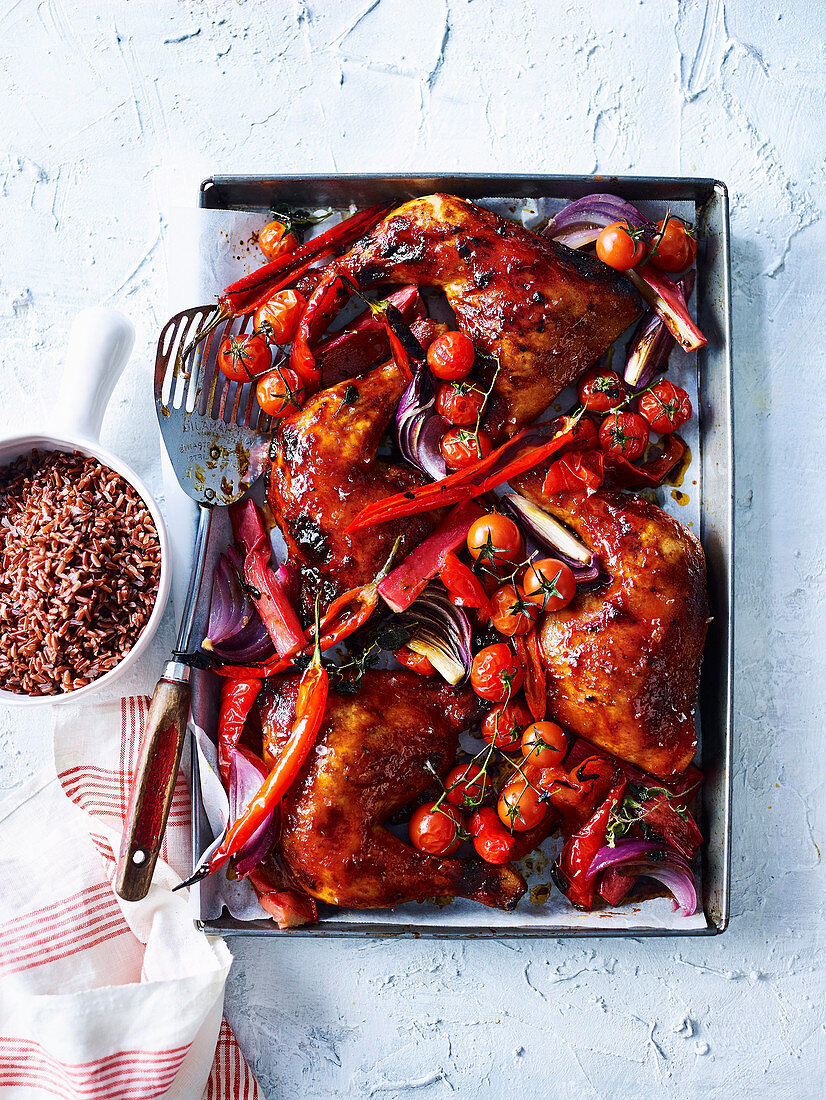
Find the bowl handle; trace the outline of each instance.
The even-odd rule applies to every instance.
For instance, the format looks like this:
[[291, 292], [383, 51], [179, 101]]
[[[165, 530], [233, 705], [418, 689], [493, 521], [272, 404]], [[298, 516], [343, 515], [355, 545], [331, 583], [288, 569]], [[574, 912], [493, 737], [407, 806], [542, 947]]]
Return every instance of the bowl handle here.
[[52, 413], [53, 424], [58, 436], [98, 443], [103, 416], [114, 387], [130, 355], [134, 342], [134, 328], [130, 320], [117, 310], [103, 307], [95, 307], [80, 312], [73, 322], [68, 343], [64, 368], [56, 405]]

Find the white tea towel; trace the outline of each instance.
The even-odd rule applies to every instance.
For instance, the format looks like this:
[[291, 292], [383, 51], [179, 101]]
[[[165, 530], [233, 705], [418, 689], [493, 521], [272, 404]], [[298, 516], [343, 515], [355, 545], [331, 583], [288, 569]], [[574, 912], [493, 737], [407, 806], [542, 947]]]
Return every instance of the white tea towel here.
[[142, 902], [124, 902], [112, 889], [121, 835], [148, 700], [135, 696], [87, 710], [82, 720], [62, 712], [55, 733], [55, 769], [42, 772], [0, 806], [0, 1094], [22, 1099], [51, 1096], [97, 1100], [141, 1100], [165, 1096], [177, 1100], [260, 1100], [259, 1089], [222, 1014], [224, 985], [232, 958], [222, 940], [211, 941], [194, 927], [184, 894], [171, 891], [191, 865], [189, 791], [179, 775], [162, 852], [148, 896]]

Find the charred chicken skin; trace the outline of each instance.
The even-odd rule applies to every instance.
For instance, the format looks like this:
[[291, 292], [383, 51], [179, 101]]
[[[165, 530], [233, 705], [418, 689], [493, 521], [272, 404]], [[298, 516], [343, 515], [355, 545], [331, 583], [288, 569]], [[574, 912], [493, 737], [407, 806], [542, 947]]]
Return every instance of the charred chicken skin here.
[[[512, 909], [525, 891], [525, 881], [511, 866], [492, 866], [474, 858], [460, 859], [431, 856], [401, 841], [383, 826], [390, 816], [421, 796], [434, 782], [425, 765], [428, 761], [441, 776], [454, 764], [459, 732], [478, 718], [479, 700], [471, 694], [407, 672], [375, 671], [366, 672], [357, 695], [330, 694], [319, 738], [283, 801], [279, 855], [296, 886], [315, 898], [336, 905], [360, 909], [390, 907], [435, 896], [459, 896], [501, 909]], [[265, 759], [271, 765], [282, 749], [292, 724], [299, 678], [293, 675], [276, 682], [261, 708]]]
[[690, 531], [657, 506], [641, 498], [614, 492], [542, 494], [542, 472], [532, 471], [515, 482], [520, 492], [572, 528], [598, 556], [611, 579], [605, 587], [580, 591], [567, 607], [545, 617], [540, 628], [541, 651], [549, 677], [549, 707], [555, 719], [590, 742], [658, 777], [667, 778], [686, 770], [697, 750], [694, 710], [708, 617], [705, 560], [700, 543]]
[[281, 422], [271, 448], [268, 494], [270, 506], [287, 544], [290, 562], [300, 570], [301, 609], [306, 621], [312, 617], [315, 594], [319, 591], [322, 610], [346, 590], [369, 582], [383, 568], [397, 538], [401, 536], [396, 562], [428, 534], [439, 518], [435, 515], [394, 522], [350, 535], [344, 530], [361, 509], [374, 500], [423, 485], [427, 479], [413, 468], [377, 458], [377, 447], [408, 381], [392, 361], [359, 379], [345, 381], [316, 395], [298, 412]]
[[481, 351], [498, 358], [501, 367], [486, 414], [485, 428], [498, 441], [533, 421], [564, 388], [593, 364], [642, 312], [629, 282], [595, 258], [561, 246], [462, 198], [438, 193], [402, 204], [336, 264], [337, 270], [365, 289], [385, 283], [412, 284], [442, 288], [460, 327]]

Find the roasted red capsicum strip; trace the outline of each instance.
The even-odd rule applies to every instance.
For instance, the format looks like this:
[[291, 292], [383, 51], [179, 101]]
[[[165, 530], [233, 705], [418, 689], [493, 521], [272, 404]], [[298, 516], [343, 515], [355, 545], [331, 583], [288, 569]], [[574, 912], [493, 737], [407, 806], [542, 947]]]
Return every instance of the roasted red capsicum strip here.
[[554, 876], [560, 889], [577, 908], [591, 910], [597, 886], [596, 880], [585, 883], [585, 876], [598, 852], [606, 843], [608, 822], [611, 812], [621, 802], [626, 784], [625, 776], [620, 773], [617, 780], [607, 797], [581, 829], [566, 841], [561, 851], [558, 863], [554, 869]]
[[379, 595], [395, 613], [406, 610], [424, 590], [428, 583], [441, 569], [448, 553], [463, 545], [472, 524], [484, 514], [481, 508], [470, 500], [454, 508], [431, 534], [424, 539], [378, 586]]
[[300, 275], [315, 261], [323, 255], [331, 255], [348, 247], [376, 225], [388, 209], [388, 205], [384, 204], [370, 207], [357, 213], [291, 252], [283, 255], [257, 269], [226, 288], [219, 297], [219, 303], [225, 316], [237, 317], [254, 311], [274, 294]]
[[537, 633], [534, 628], [526, 634], [514, 637], [517, 656], [523, 668], [524, 676], [523, 687], [525, 698], [534, 721], [540, 721], [545, 718], [547, 710], [547, 699], [545, 671], [542, 664]]
[[216, 871], [244, 847], [273, 811], [294, 780], [316, 739], [324, 719], [328, 692], [328, 674], [320, 659], [320, 647], [316, 645], [312, 661], [302, 676], [297, 695], [295, 718], [286, 746], [257, 793], [242, 813], [228, 829], [224, 839], [206, 865], [180, 886], [189, 885]]
[[348, 532], [403, 517], [417, 514], [480, 496], [546, 459], [570, 443], [573, 437], [573, 429], [569, 428], [540, 443], [530, 443], [531, 438], [541, 434], [539, 429], [525, 429], [487, 456], [465, 469], [418, 489], [388, 497], [363, 509], [350, 524]]
[[483, 586], [472, 570], [461, 561], [454, 552], [450, 551], [445, 555], [444, 562], [439, 572], [439, 576], [454, 603], [458, 606], [476, 608], [486, 622], [491, 618], [491, 608], [490, 601]]
[[228, 789], [232, 753], [238, 744], [247, 718], [256, 700], [262, 686], [260, 679], [228, 679], [221, 685], [218, 736], [218, 759], [219, 771], [224, 784]]
[[348, 297], [343, 280], [333, 268], [328, 268], [308, 301], [301, 316], [294, 336], [290, 354], [290, 366], [301, 378], [309, 395], [317, 391], [321, 381], [321, 369], [311, 343], [317, 341], [332, 319], [341, 309]]

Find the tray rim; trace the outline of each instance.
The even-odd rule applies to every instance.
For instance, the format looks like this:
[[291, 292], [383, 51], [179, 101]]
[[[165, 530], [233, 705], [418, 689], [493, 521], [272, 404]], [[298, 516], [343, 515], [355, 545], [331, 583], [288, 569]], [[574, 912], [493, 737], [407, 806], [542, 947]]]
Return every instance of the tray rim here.
[[[422, 195], [428, 191], [420, 185], [441, 184], [446, 191], [450, 184], [470, 185], [476, 196], [532, 197], [521, 190], [528, 187], [538, 197], [560, 193], [573, 197], [609, 188], [627, 198], [660, 199], [659, 195], [639, 196], [639, 189], [667, 192], [672, 200], [695, 201], [700, 208], [715, 198], [720, 204], [720, 239], [722, 270], [719, 283], [720, 299], [715, 313], [721, 339], [719, 349], [725, 368], [722, 382], [726, 504], [722, 519], [726, 542], [721, 562], [724, 573], [715, 586], [724, 595], [725, 630], [719, 667], [722, 781], [717, 792], [722, 801], [722, 832], [720, 839], [720, 897], [715, 914], [709, 912], [707, 896], [702, 899], [707, 926], [685, 930], [643, 927], [615, 928], [583, 928], [540, 925], [528, 928], [484, 926], [408, 927], [328, 920], [320, 924], [281, 931], [266, 922], [243, 922], [227, 916], [212, 920], [195, 919], [196, 926], [209, 934], [263, 936], [286, 935], [310, 938], [327, 936], [347, 938], [356, 936], [428, 939], [671, 937], [681, 938], [722, 934], [729, 926], [731, 913], [733, 715], [734, 605], [734, 432], [732, 358], [731, 257], [728, 188], [724, 182], [714, 177], [597, 175], [510, 173], [373, 172], [369, 173], [286, 173], [214, 174], [201, 181], [197, 203], [201, 208], [230, 208], [218, 201], [218, 190], [292, 184], [340, 187], [349, 184], [400, 184]], [[199, 851], [200, 798], [193, 797], [192, 830], [193, 852]], [[192, 753], [191, 779], [193, 793], [199, 790], [197, 753]], [[706, 872], [709, 837], [702, 848], [703, 867]], [[705, 691], [701, 682], [699, 702], [702, 708]], [[701, 538], [705, 515], [701, 502]], [[704, 890], [709, 886], [704, 872]]]

